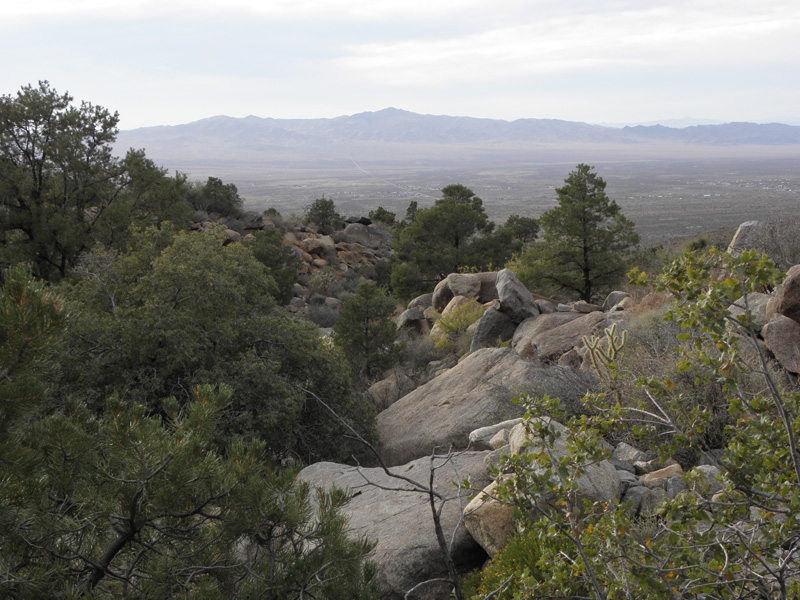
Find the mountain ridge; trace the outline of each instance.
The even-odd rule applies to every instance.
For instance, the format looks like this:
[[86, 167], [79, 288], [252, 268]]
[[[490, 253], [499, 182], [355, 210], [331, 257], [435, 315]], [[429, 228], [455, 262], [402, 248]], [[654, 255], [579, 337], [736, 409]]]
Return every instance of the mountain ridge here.
[[594, 143], [627, 145], [671, 143], [716, 146], [755, 145], [800, 145], [800, 126], [735, 122], [718, 125], [699, 125], [677, 128], [660, 125], [639, 125], [620, 128], [556, 119], [522, 118], [511, 121], [463, 116], [427, 115], [390, 107], [385, 109], [329, 118], [297, 119], [280, 119], [250, 115], [245, 117], [214, 116], [185, 124], [156, 126], [120, 131], [116, 150], [123, 151], [129, 147], [144, 147], [150, 155], [198, 159], [241, 158], [250, 155], [265, 158], [280, 158], [281, 154], [314, 155], [331, 148], [346, 149], [355, 145], [393, 144], [408, 148], [414, 145], [455, 145], [490, 148], [512, 145], [537, 145], [575, 143]]

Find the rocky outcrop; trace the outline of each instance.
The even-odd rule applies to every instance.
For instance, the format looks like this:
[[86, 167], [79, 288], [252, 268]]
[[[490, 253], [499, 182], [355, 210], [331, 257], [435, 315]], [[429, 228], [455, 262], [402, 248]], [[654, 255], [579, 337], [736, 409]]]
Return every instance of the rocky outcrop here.
[[464, 509], [464, 523], [467, 530], [475, 540], [487, 553], [491, 557], [504, 548], [516, 531], [513, 515], [513, 507], [499, 501], [496, 496], [496, 488], [498, 482], [494, 481], [477, 494]]
[[365, 393], [365, 397], [375, 405], [377, 412], [383, 411], [405, 395], [413, 391], [415, 385], [413, 381], [399, 369], [394, 369], [388, 376], [369, 387]]
[[338, 240], [352, 243], [356, 243], [370, 249], [375, 250], [383, 248], [387, 249], [391, 247], [391, 233], [384, 228], [376, 225], [365, 225], [361, 223], [350, 223], [345, 227], [343, 231], [337, 234]]
[[434, 449], [463, 448], [467, 445], [469, 433], [478, 427], [494, 424], [507, 419], [522, 416], [523, 408], [511, 402], [511, 398], [521, 393], [556, 396], [577, 408], [577, 403], [594, 381], [592, 375], [562, 367], [545, 368], [526, 360], [508, 348], [487, 348], [472, 353], [459, 363], [399, 400], [377, 416], [378, 430], [383, 443], [381, 452], [384, 459], [390, 465], [400, 464], [431, 453]]
[[749, 312], [756, 330], [760, 330], [769, 320], [767, 315], [768, 311], [768, 306], [772, 296], [762, 293], [754, 292], [738, 298], [735, 302], [729, 309], [732, 316], [737, 317]]
[[[305, 467], [299, 474], [299, 479], [327, 490], [333, 486], [348, 489], [353, 497], [342, 509], [349, 520], [349, 535], [353, 538], [365, 537], [378, 542], [371, 558], [377, 563], [379, 580], [384, 590], [384, 599], [401, 600], [407, 591], [422, 581], [447, 575], [433, 525], [428, 495], [410, 490], [410, 483], [389, 477], [381, 468], [359, 468], [324, 462]], [[458, 567], [463, 571], [478, 567], [486, 560], [486, 554], [463, 527], [458, 527], [463, 506], [467, 504], [468, 490], [456, 489], [452, 482], [469, 478], [478, 489], [489, 484], [483, 463], [486, 452], [466, 452], [451, 457], [450, 461], [436, 460], [434, 488], [448, 498], [442, 513], [442, 527], [447, 541], [454, 539], [453, 557]], [[430, 477], [430, 457], [411, 462], [395, 470], [403, 476], [427, 485]], [[446, 584], [424, 586], [414, 597], [427, 600], [443, 600], [450, 597], [451, 589]]]
[[774, 355], [780, 365], [789, 372], [796, 374], [800, 373], [800, 323], [783, 315], [776, 314], [768, 324], [763, 327], [762, 332], [766, 346]]
[[[604, 460], [583, 465], [583, 473], [577, 480], [579, 494], [586, 498], [599, 502], [614, 503], [619, 499], [621, 484], [619, 476], [609, 461]], [[509, 432], [509, 450], [512, 455], [527, 452], [538, 453], [545, 443], [542, 439], [528, 434], [524, 424], [518, 424]], [[547, 418], [548, 429], [555, 433], [555, 438], [547, 444], [548, 453], [557, 461], [561, 458], [569, 454], [567, 443], [566, 426]]]
[[431, 322], [425, 315], [424, 309], [420, 306], [415, 306], [406, 310], [398, 316], [396, 323], [398, 329], [402, 331], [408, 331], [418, 335], [428, 335], [431, 330]]
[[769, 303], [767, 316], [771, 319], [773, 314], [780, 314], [800, 323], [800, 263], [790, 268], [783, 282], [776, 292], [772, 301]]
[[533, 296], [509, 269], [503, 269], [497, 273], [496, 285], [498, 294], [499, 304], [499, 310], [505, 314], [516, 323], [520, 323], [529, 318], [537, 316], [540, 312]]
[[611, 311], [622, 302], [627, 299], [631, 298], [631, 295], [629, 293], [621, 291], [611, 291], [606, 298], [602, 306], [602, 311]]
[[474, 299], [483, 304], [498, 298], [495, 283], [498, 273], [490, 272], [485, 273], [470, 274], [452, 273], [436, 285], [432, 298], [432, 305], [437, 312], [442, 312], [454, 296], [462, 295], [470, 299]]
[[760, 253], [766, 253], [780, 269], [785, 270], [796, 264], [800, 263], [800, 238], [797, 234], [800, 229], [800, 218], [790, 218], [779, 221], [749, 221], [741, 224], [728, 247], [728, 252], [739, 255], [743, 250], [754, 249]]
[[499, 345], [498, 342], [506, 342], [512, 338], [517, 328], [517, 324], [506, 314], [493, 306], [489, 306], [486, 310], [481, 318], [478, 322], [471, 342], [470, 351], [473, 352], [481, 348]]
[[602, 325], [605, 321], [605, 314], [601, 312], [580, 313], [576, 312], [558, 312], [539, 316], [524, 322], [517, 328], [512, 341], [512, 347], [522, 356], [526, 358], [536, 358], [543, 361], [553, 361], [576, 346], [582, 346], [582, 337], [591, 335], [598, 329], [602, 329]]

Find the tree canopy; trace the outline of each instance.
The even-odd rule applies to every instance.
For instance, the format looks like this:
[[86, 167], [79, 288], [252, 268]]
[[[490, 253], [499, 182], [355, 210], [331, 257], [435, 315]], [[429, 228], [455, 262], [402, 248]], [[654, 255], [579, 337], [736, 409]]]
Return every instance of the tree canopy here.
[[466, 270], [483, 271], [502, 268], [509, 259], [537, 237], [538, 224], [535, 219], [512, 215], [506, 224], [496, 228], [485, 212], [482, 200], [470, 189], [460, 184], [452, 184], [442, 189], [442, 197], [430, 208], [420, 209], [414, 201], [409, 206], [406, 219], [398, 224], [395, 242], [396, 258], [391, 277], [393, 292], [404, 301], [430, 288], [432, 283], [452, 273]]
[[7, 598], [225, 598], [375, 598], [379, 595], [373, 567], [364, 560], [372, 546], [365, 540], [350, 541], [339, 509], [348, 496], [340, 490], [317, 494], [314, 502], [308, 485], [296, 481], [294, 469], [278, 471], [268, 466], [264, 442], [234, 440], [221, 455], [212, 443], [215, 424], [232, 398], [229, 387], [199, 386], [192, 389], [192, 399], [182, 409], [175, 398], [165, 399], [161, 417], [150, 415], [145, 406], [112, 395], [100, 416], [72, 398], [58, 411], [45, 411], [43, 378], [58, 330], [68, 323], [61, 300], [32, 279], [26, 268], [18, 266], [6, 273], [0, 296], [0, 410], [0, 465], [3, 479], [0, 488], [0, 596]]
[[242, 213], [243, 201], [239, 195], [237, 187], [233, 183], [226, 184], [219, 178], [210, 176], [204, 184], [197, 183], [189, 190], [188, 199], [194, 209], [210, 213], [215, 212], [223, 215], [237, 217]]
[[523, 254], [518, 262], [517, 275], [529, 288], [542, 291], [567, 292], [587, 301], [593, 300], [619, 282], [624, 274], [626, 253], [639, 242], [633, 223], [624, 216], [616, 202], [609, 199], [605, 192], [606, 182], [593, 171], [593, 167], [580, 163], [565, 180], [565, 185], [556, 189], [559, 204], [542, 215], [539, 220], [542, 231], [542, 239]]
[[370, 382], [384, 371], [397, 363], [402, 352], [402, 347], [397, 345], [398, 328], [391, 319], [395, 309], [395, 303], [387, 294], [385, 290], [373, 282], [360, 282], [354, 294], [344, 302], [334, 327], [334, 343], [341, 348], [354, 370]]
[[395, 247], [399, 260], [413, 264], [420, 272], [425, 279], [437, 280], [472, 263], [475, 256], [475, 252], [472, 243], [477, 236], [490, 233], [494, 228], [494, 224], [488, 218], [484, 209], [482, 200], [468, 188], [459, 184], [453, 184], [442, 189], [442, 198], [438, 199], [431, 208], [409, 211], [414, 220], [401, 231], [395, 242]]
[[303, 217], [303, 223], [310, 225], [314, 225], [319, 233], [324, 234], [329, 234], [338, 229], [342, 226], [344, 219], [336, 210], [333, 199], [323, 197], [317, 199], [305, 209], [305, 213]]
[[0, 260], [5, 266], [17, 262], [30, 262], [36, 275], [50, 279], [63, 277], [75, 263], [79, 255], [101, 239], [107, 243], [115, 241], [115, 235], [126, 230], [132, 218], [143, 217], [142, 212], [175, 218], [186, 217], [188, 207], [172, 184], [164, 184], [165, 174], [139, 152], [130, 151], [124, 160], [112, 155], [112, 145], [116, 139], [118, 115], [86, 101], [75, 107], [72, 96], [58, 93], [43, 81], [37, 86], [25, 86], [14, 96], [0, 96], [0, 243]]
[[275, 282], [247, 244], [225, 245], [221, 234], [180, 233], [172, 236], [151, 228], [135, 235], [128, 254], [96, 247], [80, 264], [79, 281], [62, 287], [76, 315], [67, 333], [65, 352], [61, 355], [62, 373], [58, 388], [63, 396], [70, 394], [84, 398], [98, 411], [112, 393], [158, 410], [159, 399], [173, 395], [182, 403], [190, 402], [197, 384], [227, 383], [234, 392], [230, 409], [219, 420], [217, 436], [222, 442], [233, 435], [262, 439], [276, 456], [293, 455], [308, 461], [321, 458], [349, 458], [351, 448], [337, 437], [339, 431], [308, 393], [317, 393], [371, 437], [374, 413], [354, 390], [349, 371], [341, 366], [341, 359], [323, 346], [315, 330], [291, 319], [275, 306]]

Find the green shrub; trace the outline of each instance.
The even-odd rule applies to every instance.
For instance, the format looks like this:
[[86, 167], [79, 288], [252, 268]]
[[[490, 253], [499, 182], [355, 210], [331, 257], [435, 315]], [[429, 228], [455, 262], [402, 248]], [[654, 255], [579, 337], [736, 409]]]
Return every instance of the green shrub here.
[[465, 598], [476, 599], [490, 597], [497, 600], [511, 600], [522, 597], [527, 598], [526, 591], [535, 590], [541, 582], [550, 579], [554, 554], [560, 562], [574, 558], [574, 550], [562, 540], [542, 540], [535, 529], [511, 537], [505, 548], [496, 554], [482, 570], [472, 572], [461, 581]]
[[447, 314], [434, 313], [433, 317], [435, 321], [434, 331], [432, 335], [438, 349], [449, 350], [455, 348], [463, 351], [464, 339], [470, 338], [466, 345], [468, 351], [472, 332], [467, 332], [468, 328], [482, 317], [486, 307], [475, 300], [471, 300], [457, 307]]
[[[582, 500], [577, 482], [586, 465], [608, 456], [601, 439], [611, 429], [625, 424], [644, 441], [663, 440], [657, 444], [662, 459], [681, 451], [700, 453], [711, 450], [710, 434], [719, 413], [687, 391], [680, 381], [640, 372], [636, 381], [642, 403], [621, 403], [613, 382], [630, 376], [610, 362], [610, 390], [583, 398], [593, 414], [567, 419], [557, 399], [528, 397], [526, 427], [539, 441], [531, 453], [511, 457], [505, 466], [510, 477], [497, 493], [514, 506], [531, 535], [554, 546], [566, 542], [572, 559], [558, 561], [551, 552], [541, 560], [553, 566], [533, 597], [583, 597], [625, 599], [660, 598], [746, 599], [795, 598], [800, 596], [800, 567], [793, 559], [800, 533], [797, 507], [800, 503], [800, 456], [796, 440], [800, 410], [800, 392], [773, 375], [750, 317], [733, 316], [728, 307], [743, 294], [775, 285], [780, 276], [768, 258], [748, 251], [736, 257], [711, 250], [707, 255], [688, 254], [669, 266], [655, 282], [657, 290], [671, 293], [675, 303], [664, 316], [679, 327], [678, 345], [670, 359], [677, 374], [690, 373], [698, 388], [718, 390], [712, 401], [724, 405], [734, 424], [723, 427], [724, 450], [716, 459], [722, 489], [712, 495], [704, 490], [698, 474], [686, 474], [687, 489], [673, 498], [665, 497], [653, 518], [641, 520], [629, 505]], [[559, 459], [546, 449], [559, 436], [569, 452]], [[547, 415], [564, 422], [563, 431], [553, 426]], [[634, 282], [647, 282], [645, 275], [633, 274]]]

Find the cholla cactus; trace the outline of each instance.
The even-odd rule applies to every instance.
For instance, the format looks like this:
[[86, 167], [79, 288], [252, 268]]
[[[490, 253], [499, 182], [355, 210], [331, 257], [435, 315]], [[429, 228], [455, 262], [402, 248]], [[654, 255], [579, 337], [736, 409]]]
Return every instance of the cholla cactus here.
[[593, 367], [600, 378], [606, 381], [610, 380], [609, 369], [609, 365], [617, 360], [620, 356], [627, 339], [627, 331], [622, 331], [621, 335], [617, 335], [617, 325], [615, 322], [611, 327], [604, 330], [604, 338], [595, 336], [583, 336], [582, 340], [589, 352]]

